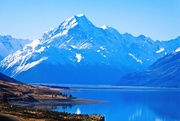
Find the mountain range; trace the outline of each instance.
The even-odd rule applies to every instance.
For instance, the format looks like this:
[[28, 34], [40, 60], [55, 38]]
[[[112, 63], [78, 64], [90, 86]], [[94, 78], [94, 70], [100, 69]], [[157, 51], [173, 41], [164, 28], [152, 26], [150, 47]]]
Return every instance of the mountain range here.
[[122, 77], [119, 83], [119, 85], [134, 86], [140, 86], [163, 87], [172, 87], [179, 88], [180, 86], [180, 80], [179, 82], [180, 74], [179, 76], [180, 70], [180, 48], [179, 48], [173, 52], [170, 53], [159, 59], [154, 63], [146, 70], [142, 72], [138, 73], [134, 73], [128, 74]]
[[79, 14], [69, 18], [64, 21], [56, 28], [51, 29], [43, 34], [40, 39], [34, 40], [30, 43], [26, 44], [17, 50], [6, 57], [2, 56], [3, 59], [0, 63], [0, 71], [7, 75], [24, 82], [33, 83], [49, 83], [68, 84], [66, 83], [75, 84], [75, 83], [82, 84], [116, 84], [119, 82], [120, 78], [129, 73], [133, 73], [140, 72], [146, 70], [149, 66], [155, 62], [160, 58], [167, 55], [173, 51], [180, 47], [180, 36], [175, 39], [164, 41], [153, 40], [149, 37], [142, 35], [135, 37], [128, 33], [123, 34], [119, 33], [115, 28], [109, 27], [105, 25], [101, 27], [97, 27], [87, 19], [85, 15]]
[[7, 36], [0, 36], [0, 49], [1, 47], [0, 56], [0, 61], [8, 55], [13, 53], [20, 49], [22, 49], [24, 46], [25, 45], [28, 43], [32, 42], [32, 40], [24, 39], [17, 39], [13, 38], [9, 35]]

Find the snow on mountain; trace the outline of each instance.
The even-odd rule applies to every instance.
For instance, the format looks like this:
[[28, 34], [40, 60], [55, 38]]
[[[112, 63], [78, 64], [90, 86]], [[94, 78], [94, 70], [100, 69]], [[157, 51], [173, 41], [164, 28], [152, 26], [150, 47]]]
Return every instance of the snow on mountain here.
[[[121, 76], [131, 72], [135, 72], [144, 70], [159, 58], [172, 51], [180, 47], [179, 38], [173, 40], [167, 41], [154, 41], [150, 38], [142, 35], [135, 37], [127, 33], [121, 34], [115, 29], [111, 27], [105, 26], [100, 28], [95, 26], [88, 20], [84, 14], [79, 14], [69, 18], [64, 21], [56, 28], [52, 28], [48, 31], [43, 34], [42, 38], [34, 41], [24, 46], [24, 48], [16, 52], [11, 54], [4, 59], [0, 63], [0, 71], [6, 74], [19, 80], [27, 82], [62, 83], [71, 83], [94, 84], [113, 84], [117, 82]], [[168, 44], [173, 46], [169, 48]]]
[[[159, 59], [149, 67], [146, 71], [139, 73], [134, 73], [128, 74], [122, 78], [121, 77], [121, 82], [120, 80], [119, 85], [123, 85], [130, 86], [128, 85], [139, 86], [144, 86], [161, 87], [180, 87], [180, 80], [179, 82], [180, 74], [179, 76], [180, 70], [180, 52], [176, 50], [176, 51], [170, 53]], [[179, 51], [179, 48], [178, 49]]]
[[15, 52], [16, 51], [23, 48], [24, 45], [31, 42], [31, 40], [16, 39], [11, 37], [12, 36], [7, 35], [9, 36], [0, 36], [0, 49], [1, 47], [0, 56], [0, 60], [1, 60], [8, 55]]
[[132, 57], [138, 62], [142, 64], [142, 61], [134, 56], [134, 55], [130, 53], [128, 54]]
[[77, 62], [79, 63], [82, 59], [83, 58], [81, 54], [78, 54], [76, 53]]
[[180, 47], [176, 49], [175, 52], [180, 52]]
[[105, 30], [106, 29], [108, 29], [108, 26], [104, 25], [101, 27], [101, 28]]
[[[23, 49], [19, 50], [12, 54], [11, 54], [8, 56], [1, 62], [3, 68], [4, 67], [6, 66], [4, 65], [8, 65], [5, 69], [5, 70], [10, 68], [14, 68], [11, 76], [15, 76], [16, 75], [33, 67], [42, 62], [42, 61], [47, 59], [47, 57], [38, 58], [37, 55], [39, 53], [43, 52], [45, 48], [46, 47], [39, 46], [40, 42], [41, 44], [40, 40], [35, 40], [30, 43], [25, 45]], [[30, 59], [33, 58], [33, 61], [29, 61], [29, 59]]]
[[164, 51], [165, 50], [162, 46], [160, 49], [156, 51], [156, 53], [160, 53]]

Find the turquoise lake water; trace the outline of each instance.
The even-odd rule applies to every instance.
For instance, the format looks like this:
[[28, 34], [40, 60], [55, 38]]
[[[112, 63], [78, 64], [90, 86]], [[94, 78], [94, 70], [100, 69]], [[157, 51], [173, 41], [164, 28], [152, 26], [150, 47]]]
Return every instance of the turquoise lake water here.
[[92, 114], [99, 114], [105, 116], [105, 120], [108, 121], [180, 121], [180, 90], [174, 89], [121, 89], [82, 89], [78, 91], [76, 91], [71, 93], [74, 97], [81, 98], [97, 100], [107, 101], [107, 103], [97, 104], [87, 104], [77, 105], [65, 108], [58, 108], [54, 110], [58, 111], [63, 111], [71, 113]]

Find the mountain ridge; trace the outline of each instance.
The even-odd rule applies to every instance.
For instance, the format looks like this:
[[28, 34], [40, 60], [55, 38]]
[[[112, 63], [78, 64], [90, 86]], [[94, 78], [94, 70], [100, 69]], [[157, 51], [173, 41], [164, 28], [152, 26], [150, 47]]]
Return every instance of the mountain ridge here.
[[180, 69], [180, 63], [179, 65], [180, 59], [180, 51], [176, 51], [178, 50], [175, 51], [170, 53], [159, 59], [154, 63], [146, 70], [142, 72], [138, 73], [127, 74], [126, 76], [122, 77], [120, 81], [119, 80], [119, 85], [138, 86], [144, 86], [161, 87], [172, 87], [179, 88], [180, 86], [180, 80], [179, 82], [180, 75], [179, 77]]
[[22, 83], [12, 78], [7, 76], [2, 73], [0, 73], [0, 80], [6, 81], [7, 82], [20, 83]]
[[[72, 83], [81, 82], [87, 84], [89, 83], [94, 84], [112, 84], [118, 81], [120, 77], [127, 73], [134, 72], [142, 71], [144, 70], [159, 58], [176, 49], [180, 47], [179, 38], [169, 41], [154, 41], [150, 38], [142, 35], [135, 37], [130, 34], [121, 34], [115, 29], [111, 27], [105, 26], [100, 28], [95, 26], [87, 19], [85, 15], [78, 15], [69, 18], [64, 21], [56, 28], [46, 32], [43, 35], [39, 40], [35, 40], [30, 44], [25, 45], [24, 48], [8, 56], [0, 62], [0, 71], [10, 76], [12, 76], [20, 80], [28, 80], [25, 82], [31, 82], [34, 80], [33, 75], [39, 79], [43, 78], [45, 82], [50, 82], [51, 78], [50, 75], [53, 75], [53, 80], [59, 79], [59, 83]], [[69, 75], [75, 75], [70, 80]], [[44, 73], [48, 73], [48, 75], [43, 75], [39, 73]], [[54, 70], [51, 72], [48, 70]], [[115, 74], [110, 74], [113, 72]], [[100, 78], [95, 78], [98, 76]], [[24, 75], [26, 75], [26, 79]]]
[[22, 49], [24, 45], [31, 42], [31, 40], [25, 39], [16, 39], [10, 36], [11, 35], [3, 36], [0, 35], [0, 49], [1, 47], [0, 56], [0, 60], [1, 60], [8, 55], [13, 53], [20, 49]]

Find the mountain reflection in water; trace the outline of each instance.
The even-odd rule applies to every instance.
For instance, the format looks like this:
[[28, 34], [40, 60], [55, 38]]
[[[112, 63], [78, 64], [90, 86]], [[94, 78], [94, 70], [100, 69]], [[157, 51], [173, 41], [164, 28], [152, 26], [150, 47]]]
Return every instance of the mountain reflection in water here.
[[73, 96], [81, 98], [100, 100], [108, 101], [109, 103], [98, 104], [82, 105], [76, 105], [70, 108], [65, 108], [67, 109], [58, 108], [54, 110], [60, 111], [64, 111], [72, 113], [76, 113], [77, 109], [81, 110], [82, 115], [83, 114], [100, 114], [105, 116], [106, 121], [119, 121], [117, 120], [136, 121], [143, 120], [150, 121], [154, 121], [158, 120], [169, 121], [180, 120], [180, 90], [156, 90], [150, 89], [152, 90], [136, 89], [93, 89], [89, 90], [82, 90], [78, 92], [73, 92]]

